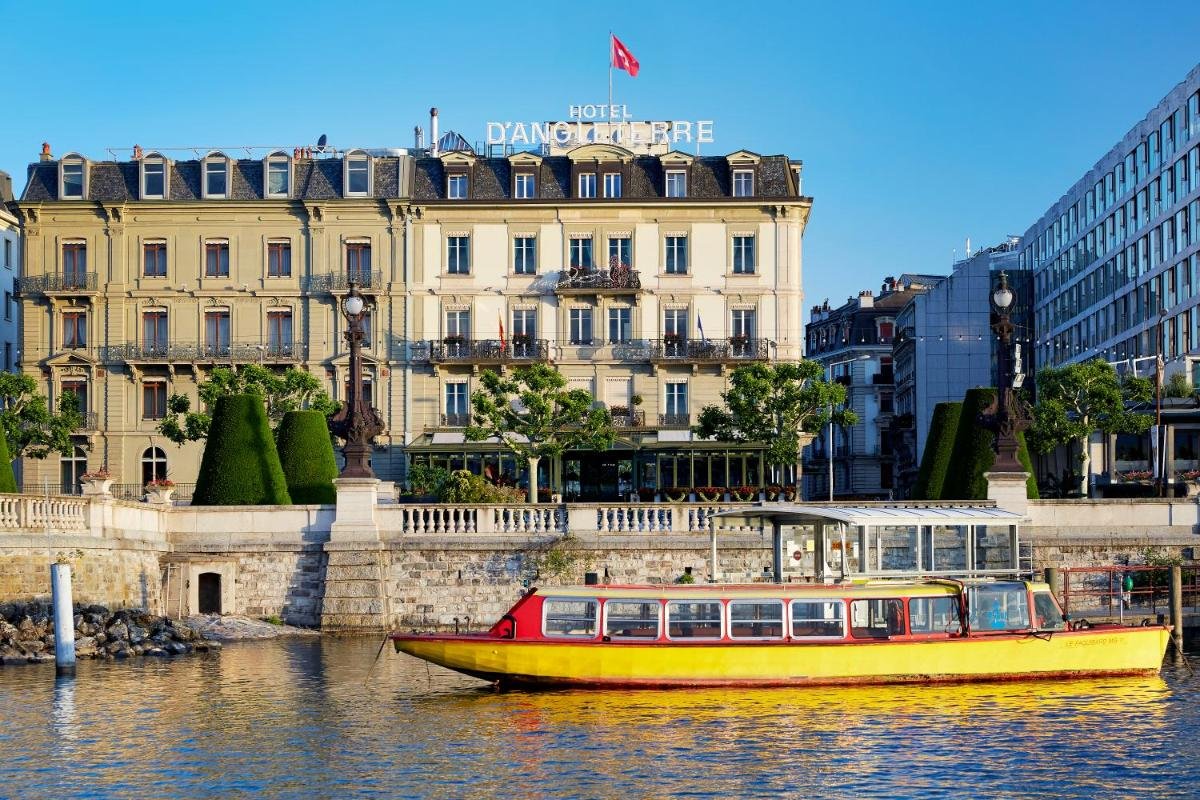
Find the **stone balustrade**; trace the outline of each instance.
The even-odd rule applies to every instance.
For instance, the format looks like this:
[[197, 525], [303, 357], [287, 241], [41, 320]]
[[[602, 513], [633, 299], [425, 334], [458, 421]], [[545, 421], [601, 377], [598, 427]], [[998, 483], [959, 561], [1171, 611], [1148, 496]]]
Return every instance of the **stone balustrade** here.
[[78, 497], [57, 495], [46, 497], [27, 495], [8, 494], [0, 496], [0, 530], [32, 533], [40, 531], [74, 531], [87, 530], [89, 526], [88, 512], [89, 501]]
[[717, 512], [735, 508], [751, 507], [752, 503], [619, 503], [585, 504], [573, 503], [568, 505], [493, 505], [467, 506], [444, 504], [405, 504], [378, 507], [379, 525], [384, 538], [427, 535], [467, 535], [561, 533], [644, 534], [709, 533], [712, 528], [712, 517]]

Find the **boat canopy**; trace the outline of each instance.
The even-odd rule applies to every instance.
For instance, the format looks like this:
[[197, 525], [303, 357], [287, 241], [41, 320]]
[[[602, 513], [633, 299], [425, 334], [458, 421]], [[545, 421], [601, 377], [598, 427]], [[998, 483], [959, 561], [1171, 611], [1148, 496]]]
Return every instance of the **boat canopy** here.
[[821, 522], [831, 522], [854, 526], [969, 525], [1011, 525], [1027, 522], [1028, 518], [994, 506], [946, 505], [862, 505], [794, 503], [760, 503], [753, 507], [727, 510], [713, 514], [714, 519], [729, 524], [718, 524], [722, 529], [737, 528], [739, 518], [760, 520], [785, 525], [800, 525]]

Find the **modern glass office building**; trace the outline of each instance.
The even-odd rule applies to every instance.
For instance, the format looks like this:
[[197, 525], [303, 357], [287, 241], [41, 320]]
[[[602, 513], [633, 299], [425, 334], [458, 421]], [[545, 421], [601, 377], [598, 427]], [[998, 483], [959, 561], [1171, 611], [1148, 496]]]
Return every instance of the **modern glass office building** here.
[[1041, 217], [1022, 237], [1021, 267], [1034, 272], [1037, 366], [1066, 364], [1098, 357], [1132, 366], [1161, 352], [1170, 372], [1195, 372], [1193, 362], [1200, 363], [1200, 264], [1196, 261], [1200, 234], [1200, 68], [1196, 67]]

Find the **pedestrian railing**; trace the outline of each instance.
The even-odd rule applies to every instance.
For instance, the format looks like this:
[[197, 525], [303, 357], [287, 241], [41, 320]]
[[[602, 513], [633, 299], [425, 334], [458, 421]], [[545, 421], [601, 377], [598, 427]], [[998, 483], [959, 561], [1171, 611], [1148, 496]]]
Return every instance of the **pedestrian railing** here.
[[[1070, 614], [1103, 614], [1112, 617], [1166, 614], [1169, 610], [1171, 589], [1171, 565], [1116, 566], [1076, 567], [1061, 569], [1063, 612]], [[1200, 612], [1200, 565], [1181, 566], [1183, 608]]]

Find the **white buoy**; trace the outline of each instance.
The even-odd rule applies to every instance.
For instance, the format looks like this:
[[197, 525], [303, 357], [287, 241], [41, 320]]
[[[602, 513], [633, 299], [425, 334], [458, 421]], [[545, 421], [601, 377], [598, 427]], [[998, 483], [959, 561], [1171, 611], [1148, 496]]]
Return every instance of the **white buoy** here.
[[54, 562], [51, 566], [52, 593], [55, 627], [55, 649], [56, 669], [57, 675], [74, 675], [76, 662], [74, 619], [70, 564]]

